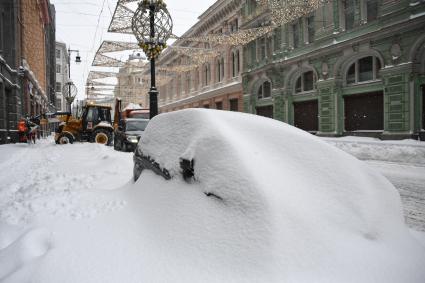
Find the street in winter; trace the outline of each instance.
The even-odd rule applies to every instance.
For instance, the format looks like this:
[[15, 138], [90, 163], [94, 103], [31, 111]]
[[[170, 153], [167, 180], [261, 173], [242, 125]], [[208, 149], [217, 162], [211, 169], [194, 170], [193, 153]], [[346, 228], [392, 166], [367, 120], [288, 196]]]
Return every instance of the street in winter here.
[[0, 283], [153, 282], [284, 282], [307, 283], [316, 282], [425, 283], [425, 33], [425, 1], [416, 0], [404, 1], [352, 0], [112, 0], [0, 0]]

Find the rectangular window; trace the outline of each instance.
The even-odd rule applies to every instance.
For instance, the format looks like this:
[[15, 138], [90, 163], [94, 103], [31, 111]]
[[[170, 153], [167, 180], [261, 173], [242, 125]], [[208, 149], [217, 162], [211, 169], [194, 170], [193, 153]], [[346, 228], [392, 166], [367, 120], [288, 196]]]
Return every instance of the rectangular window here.
[[56, 73], [61, 73], [61, 65], [57, 64], [56, 65]]
[[62, 92], [62, 87], [60, 82], [56, 82], [55, 89], [56, 92]]
[[348, 30], [353, 28], [354, 27], [355, 9], [355, 0], [344, 0], [344, 6], [345, 24], [345, 29]]
[[62, 110], [62, 103], [61, 99], [56, 99], [56, 104], [57, 110]]
[[375, 58], [371, 56], [360, 59], [358, 62], [359, 68], [359, 80], [360, 82], [365, 81], [373, 80], [373, 58]]
[[314, 77], [313, 71], [310, 71], [303, 74], [304, 80], [304, 91], [309, 91], [313, 90], [314, 86], [313, 87]]
[[282, 37], [281, 36], [281, 31], [282, 33], [281, 27], [279, 27], [275, 29], [274, 34], [274, 52], [279, 51], [281, 47], [281, 41]]
[[263, 60], [266, 56], [266, 40], [265, 38], [261, 38], [260, 41], [260, 52], [259, 57], [260, 55], [260, 60]]
[[293, 46], [294, 48], [298, 48], [299, 46], [299, 26], [298, 22], [292, 25], [293, 37]]
[[309, 44], [310, 43], [314, 42], [315, 38], [315, 16], [313, 15], [307, 18], [308, 40]]
[[58, 48], [56, 51], [56, 58], [59, 59], [61, 58], [61, 52]]
[[376, 0], [367, 0], [367, 8], [366, 6], [367, 12], [367, 21], [370, 22], [376, 20], [378, 15], [378, 1]]
[[230, 99], [229, 102], [230, 105], [229, 108], [230, 111], [238, 111], [238, 99]]

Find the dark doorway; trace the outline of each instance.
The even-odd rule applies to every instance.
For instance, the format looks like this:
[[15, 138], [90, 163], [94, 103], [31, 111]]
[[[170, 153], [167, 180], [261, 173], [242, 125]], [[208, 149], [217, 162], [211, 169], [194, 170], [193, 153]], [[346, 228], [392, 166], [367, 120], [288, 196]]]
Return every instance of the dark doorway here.
[[383, 130], [384, 126], [384, 116], [383, 91], [369, 93], [356, 95], [348, 96], [344, 98], [345, 122], [345, 131], [375, 131]]
[[294, 126], [303, 130], [313, 132], [318, 132], [318, 100], [311, 100], [313, 101], [297, 102], [293, 102], [294, 110]]
[[238, 99], [230, 99], [229, 102], [230, 105], [229, 110], [232, 111], [238, 111]]
[[256, 110], [256, 114], [260, 116], [268, 117], [269, 118], [273, 118], [273, 106], [264, 106], [262, 107], [257, 107]]

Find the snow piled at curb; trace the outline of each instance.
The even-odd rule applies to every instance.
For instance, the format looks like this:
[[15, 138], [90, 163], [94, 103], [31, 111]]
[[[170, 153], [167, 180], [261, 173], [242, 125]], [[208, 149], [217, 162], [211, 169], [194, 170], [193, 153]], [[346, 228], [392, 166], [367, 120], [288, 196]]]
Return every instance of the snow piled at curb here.
[[356, 137], [343, 137], [341, 138], [322, 138], [322, 139], [344, 151], [353, 155], [362, 160], [375, 160], [393, 162], [402, 163], [419, 164], [425, 166], [425, 143], [413, 140], [393, 141], [382, 141], [374, 138]]

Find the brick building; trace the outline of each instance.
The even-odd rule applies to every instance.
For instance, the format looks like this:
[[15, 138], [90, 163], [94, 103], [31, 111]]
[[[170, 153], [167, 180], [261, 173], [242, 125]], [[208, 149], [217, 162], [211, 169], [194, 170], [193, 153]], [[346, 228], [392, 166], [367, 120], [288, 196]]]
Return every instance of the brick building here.
[[33, 116], [53, 110], [55, 75], [54, 71], [55, 33], [55, 13], [54, 6], [50, 4], [49, 0], [1, 0], [0, 5], [0, 111], [0, 143], [12, 142], [17, 140], [16, 130], [18, 120], [23, 116], [28, 115]]

